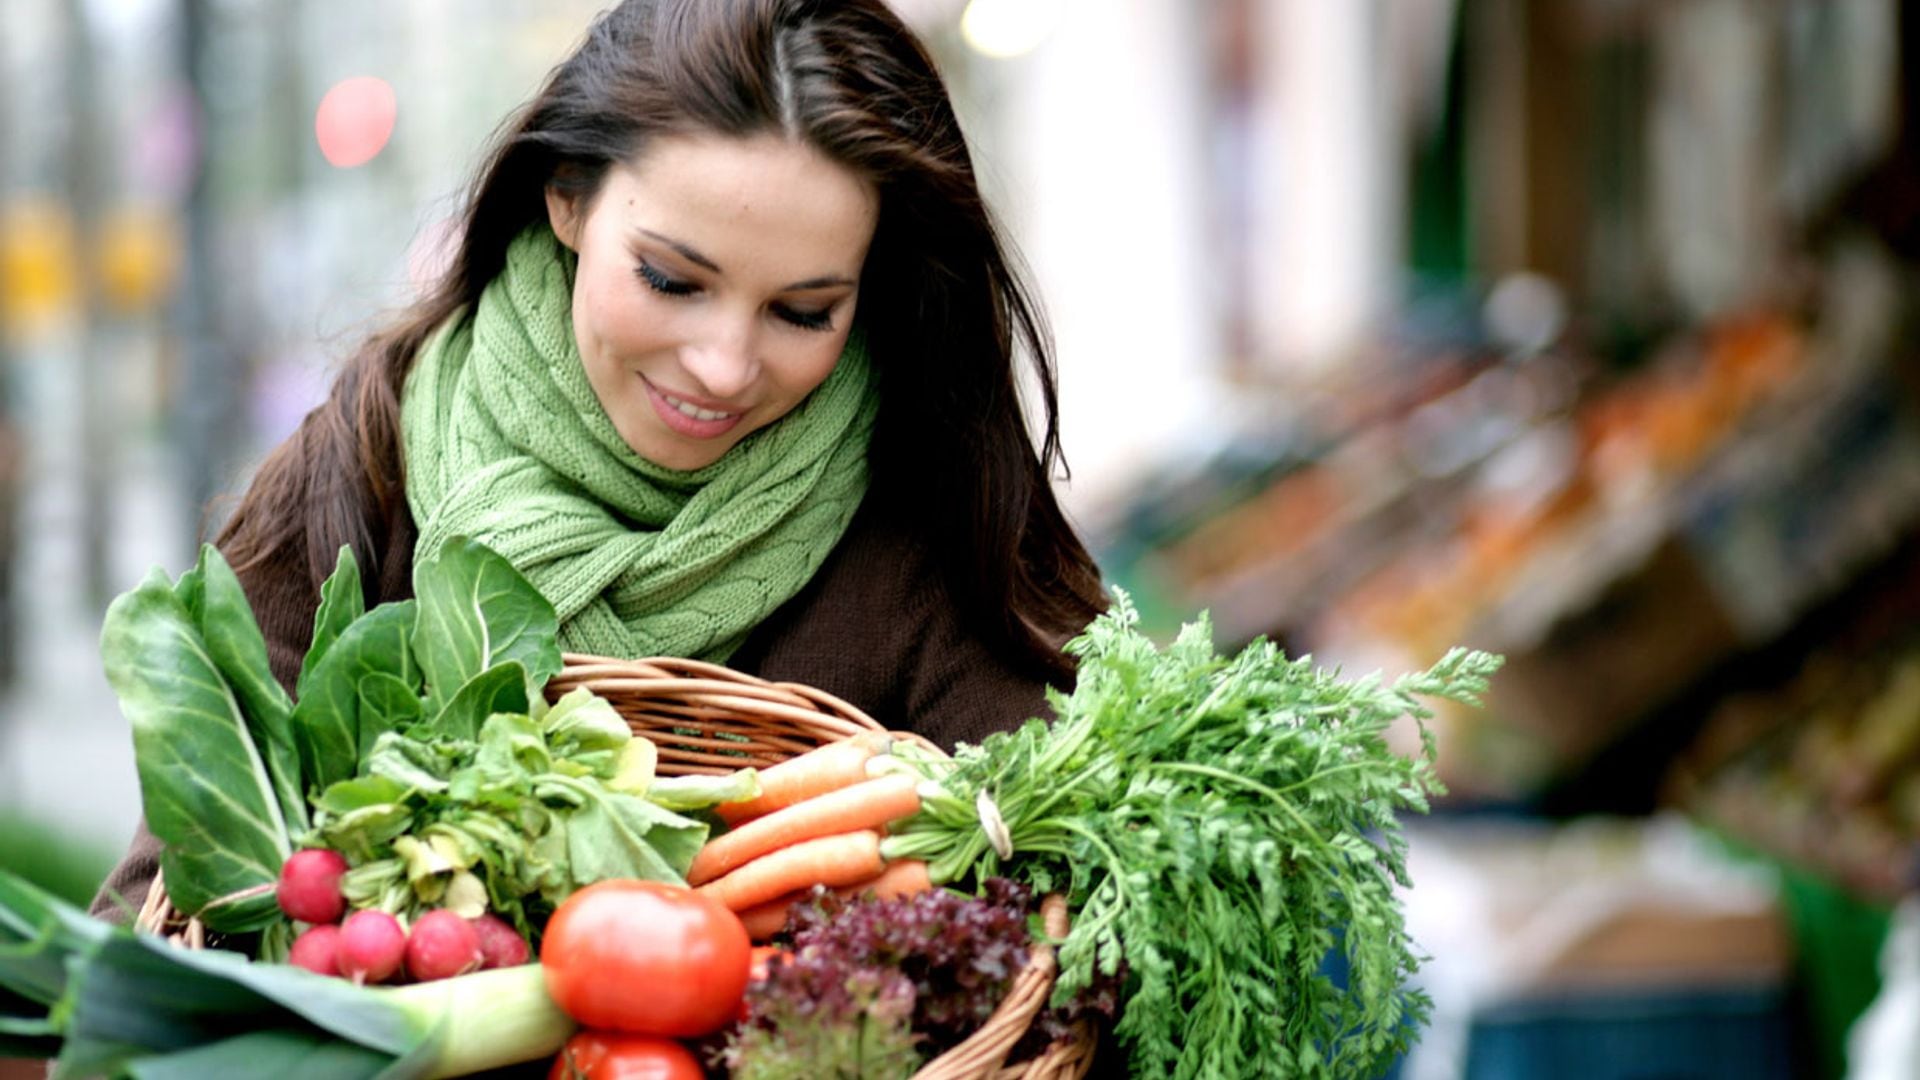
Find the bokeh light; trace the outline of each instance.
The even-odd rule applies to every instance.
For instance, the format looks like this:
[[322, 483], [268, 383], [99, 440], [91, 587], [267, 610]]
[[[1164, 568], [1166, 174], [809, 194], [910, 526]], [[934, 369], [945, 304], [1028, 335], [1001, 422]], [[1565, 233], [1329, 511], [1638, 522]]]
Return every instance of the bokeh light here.
[[315, 133], [322, 154], [330, 164], [343, 169], [365, 165], [380, 153], [392, 136], [397, 116], [397, 99], [392, 87], [383, 79], [373, 76], [359, 76], [336, 83], [323, 97], [316, 112]]

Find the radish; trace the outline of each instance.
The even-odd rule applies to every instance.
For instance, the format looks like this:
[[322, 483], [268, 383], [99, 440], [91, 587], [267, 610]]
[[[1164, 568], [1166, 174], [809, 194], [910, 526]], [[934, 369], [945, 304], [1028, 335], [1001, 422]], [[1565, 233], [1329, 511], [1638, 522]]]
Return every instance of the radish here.
[[349, 868], [341, 853], [326, 849], [306, 849], [294, 853], [283, 865], [276, 888], [276, 895], [280, 908], [292, 919], [313, 924], [335, 923], [340, 919], [347, 905], [340, 884], [342, 876]]
[[341, 926], [337, 940], [336, 958], [340, 973], [358, 984], [383, 982], [399, 971], [406, 951], [407, 935], [393, 915], [377, 910], [362, 910], [350, 914]]
[[482, 969], [490, 969], [515, 966], [529, 962], [531, 954], [527, 941], [505, 921], [493, 914], [484, 914], [470, 920], [477, 934], [483, 958]]
[[477, 970], [482, 966], [483, 956], [477, 932], [469, 921], [448, 910], [438, 909], [428, 912], [416, 921], [405, 944], [405, 966], [414, 980], [422, 982], [451, 977]]
[[340, 928], [332, 924], [319, 924], [311, 927], [297, 937], [290, 948], [289, 963], [304, 968], [317, 974], [337, 977], [341, 974], [338, 966], [336, 954]]

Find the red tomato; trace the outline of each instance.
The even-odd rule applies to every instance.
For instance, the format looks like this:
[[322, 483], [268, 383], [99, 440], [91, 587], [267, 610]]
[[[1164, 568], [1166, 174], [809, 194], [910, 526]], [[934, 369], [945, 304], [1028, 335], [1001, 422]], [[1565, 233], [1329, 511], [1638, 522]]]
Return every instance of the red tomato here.
[[751, 942], [739, 918], [717, 901], [682, 886], [630, 880], [608, 880], [581, 889], [560, 905], [547, 924], [540, 957], [553, 1001], [585, 1027], [675, 1038], [696, 1038], [716, 1031], [737, 1015], [748, 977]]
[[598, 1031], [582, 1031], [572, 1036], [554, 1062], [548, 1080], [703, 1080], [703, 1070], [692, 1053], [679, 1043], [664, 1038]]

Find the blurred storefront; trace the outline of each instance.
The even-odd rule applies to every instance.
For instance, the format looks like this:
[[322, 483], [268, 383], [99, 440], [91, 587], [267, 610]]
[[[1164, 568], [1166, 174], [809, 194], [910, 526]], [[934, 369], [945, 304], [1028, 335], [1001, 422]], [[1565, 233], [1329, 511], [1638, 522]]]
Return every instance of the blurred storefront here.
[[1227, 216], [1221, 377], [1234, 391], [1202, 440], [1167, 456], [1100, 530], [1107, 570], [1172, 625], [1202, 607], [1232, 641], [1265, 634], [1348, 670], [1406, 671], [1464, 643], [1509, 656], [1486, 709], [1435, 718], [1450, 801], [1421, 829], [1411, 904], [1429, 950], [1443, 1019], [1406, 1070], [1413, 1076], [1897, 1076], [1912, 1068], [1912, 1040], [1851, 1027], [1879, 989], [1878, 952], [1890, 910], [1919, 884], [1920, 713], [1914, 671], [1920, 432], [1911, 313], [1920, 19], [1895, 3], [1569, 3], [1467, 0], [1458, 4], [1213, 4], [1212, 71], [1254, 73], [1216, 82], [1202, 121], [1226, 144], [1207, 203]]

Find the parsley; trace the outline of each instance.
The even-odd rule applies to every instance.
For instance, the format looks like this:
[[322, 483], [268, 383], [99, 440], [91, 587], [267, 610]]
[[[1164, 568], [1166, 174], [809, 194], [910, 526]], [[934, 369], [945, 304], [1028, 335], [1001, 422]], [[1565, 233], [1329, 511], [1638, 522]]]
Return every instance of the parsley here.
[[[1431, 717], [1422, 697], [1476, 704], [1501, 658], [1457, 649], [1427, 671], [1384, 685], [1375, 677], [1348, 681], [1259, 639], [1230, 659], [1217, 655], [1204, 614], [1163, 651], [1137, 629], [1137, 614], [1123, 593], [1113, 608], [1066, 647], [1081, 662], [1075, 692], [1050, 696], [1056, 716], [960, 749], [953, 759], [914, 758], [936, 783], [919, 816], [886, 842], [888, 857], [926, 857], [935, 881], [981, 881], [999, 874], [1067, 895], [1076, 919], [1062, 947], [1055, 1003], [1065, 1005], [1104, 976], [1124, 975], [1123, 1010], [1115, 1031], [1137, 1075], [1188, 1077], [1341, 1077], [1377, 1075], [1408, 1044], [1431, 1010], [1426, 996], [1405, 986], [1419, 963], [1393, 890], [1407, 883], [1399, 810], [1424, 811], [1441, 788], [1433, 770], [1434, 739], [1422, 722], [1422, 753], [1410, 759], [1389, 749], [1384, 732], [1400, 716]], [[1004, 821], [1012, 855], [1002, 859], [984, 830], [978, 798], [983, 792]], [[1322, 967], [1336, 949], [1348, 962], [1347, 986], [1338, 989]]]

